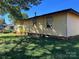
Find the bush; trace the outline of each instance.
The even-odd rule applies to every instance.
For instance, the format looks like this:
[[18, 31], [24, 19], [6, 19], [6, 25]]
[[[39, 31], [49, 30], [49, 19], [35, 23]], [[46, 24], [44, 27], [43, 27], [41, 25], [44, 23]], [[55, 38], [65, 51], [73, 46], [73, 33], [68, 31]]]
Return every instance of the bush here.
[[10, 33], [14, 31], [11, 29], [7, 29], [9, 30], [4, 30], [4, 33]]

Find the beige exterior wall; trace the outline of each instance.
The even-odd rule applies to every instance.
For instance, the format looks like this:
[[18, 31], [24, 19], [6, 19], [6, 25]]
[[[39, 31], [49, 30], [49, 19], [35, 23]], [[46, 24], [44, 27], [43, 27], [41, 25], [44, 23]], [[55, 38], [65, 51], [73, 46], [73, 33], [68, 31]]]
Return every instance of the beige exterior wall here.
[[[67, 36], [67, 13], [63, 13], [65, 12], [61, 13], [60, 13], [49, 15], [37, 17], [36, 23], [33, 25], [33, 22], [29, 20], [23, 21], [24, 20], [20, 21], [17, 21], [16, 24], [26, 25], [26, 32], [34, 33], [43, 34], [51, 35], [60, 36]], [[47, 17], [48, 17], [51, 16], [52, 22], [52, 27], [50, 28], [45, 27], [47, 26], [46, 23]]]
[[54, 22], [53, 20], [53, 25], [52, 32], [53, 30], [52, 34], [54, 31], [54, 35], [61, 36], [67, 36], [67, 32], [66, 34], [67, 30], [67, 19], [66, 21], [67, 17], [67, 14], [65, 13], [60, 13], [53, 16]]
[[52, 30], [48, 30], [47, 33], [50, 31], [51, 36], [53, 33], [53, 35], [62, 36], [66, 36], [66, 20], [67, 14], [65, 13], [60, 13], [58, 14], [52, 15], [53, 17], [53, 25]]
[[[67, 25], [67, 19], [66, 21], [67, 17], [67, 14], [65, 13], [60, 13], [56, 14], [50, 15], [39, 17], [38, 16], [37, 21], [36, 26], [35, 24], [33, 28], [32, 26], [31, 32], [33, 33], [46, 34], [50, 35], [63, 36], [67, 36], [66, 32], [67, 30], [66, 31]], [[51, 16], [53, 21], [52, 23], [52, 27], [51, 28], [47, 28], [46, 25], [46, 17], [48, 17]]]
[[30, 33], [36, 33], [43, 34], [45, 32], [43, 32], [45, 24], [44, 21], [45, 23], [44, 18], [45, 17], [38, 17], [35, 23], [33, 24], [32, 22], [32, 26], [30, 28]]
[[14, 23], [16, 24], [15, 29], [15, 30], [17, 33], [21, 31], [19, 27], [20, 26], [22, 26], [24, 30], [26, 33], [30, 32], [30, 28], [32, 27], [32, 21], [28, 20], [24, 20], [20, 21], [22, 20], [18, 20]]
[[73, 13], [68, 13], [67, 16], [67, 35], [70, 36], [79, 35], [79, 16]]

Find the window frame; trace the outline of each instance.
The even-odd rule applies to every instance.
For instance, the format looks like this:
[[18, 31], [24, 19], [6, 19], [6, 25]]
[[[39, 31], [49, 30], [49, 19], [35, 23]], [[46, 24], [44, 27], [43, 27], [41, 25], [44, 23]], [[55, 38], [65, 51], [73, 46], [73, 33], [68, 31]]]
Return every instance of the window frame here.
[[51, 16], [47, 16], [46, 19], [46, 28], [51, 28], [53, 25], [53, 17]]

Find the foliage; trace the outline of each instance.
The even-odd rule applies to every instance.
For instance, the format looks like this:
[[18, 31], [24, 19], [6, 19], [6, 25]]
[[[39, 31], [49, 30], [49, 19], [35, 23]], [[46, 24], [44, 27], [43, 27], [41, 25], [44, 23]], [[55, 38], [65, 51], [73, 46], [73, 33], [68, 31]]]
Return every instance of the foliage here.
[[[13, 18], [15, 17], [10, 14], [8, 14], [8, 18], [13, 19], [9, 21], [12, 21], [12, 23], [16, 22], [15, 18]], [[22, 19], [28, 19], [29, 18], [27, 14], [22, 12], [21, 15], [22, 15]], [[20, 20], [21, 20], [21, 19], [20, 18]]]
[[22, 19], [22, 15], [21, 12], [22, 8], [23, 10], [27, 10], [31, 8], [29, 7], [32, 7], [34, 5], [39, 5], [41, 2], [41, 0], [0, 0], [0, 14], [3, 14], [8, 13], [16, 19]]
[[14, 31], [11, 29], [6, 29], [8, 30], [4, 30], [3, 33], [12, 33]]
[[22, 13], [22, 15], [23, 19], [27, 19], [28, 17], [29, 16], [25, 13]]

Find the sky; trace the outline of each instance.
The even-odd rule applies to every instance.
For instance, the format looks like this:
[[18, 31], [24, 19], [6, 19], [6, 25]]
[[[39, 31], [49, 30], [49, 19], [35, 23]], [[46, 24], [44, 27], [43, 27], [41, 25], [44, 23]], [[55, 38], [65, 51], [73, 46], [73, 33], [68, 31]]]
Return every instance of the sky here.
[[[22, 11], [26, 13], [27, 13], [29, 17], [34, 17], [35, 15], [35, 11], [37, 16], [40, 15], [41, 15], [53, 12], [66, 9], [71, 8], [77, 11], [79, 11], [79, 0], [42, 0], [42, 3], [41, 4], [37, 6], [33, 6], [33, 7], [29, 9], [31, 10], [26, 11]], [[10, 24], [10, 20], [9, 22], [10, 19], [5, 15], [3, 18], [5, 19], [7, 24]]]
[[75, 10], [79, 11], [79, 0], [43, 0], [41, 4], [37, 6], [32, 7], [28, 12], [27, 10], [27, 13], [29, 16], [30, 17], [36, 16], [34, 14], [36, 11], [37, 15], [40, 15], [53, 12], [65, 9], [72, 8]]

